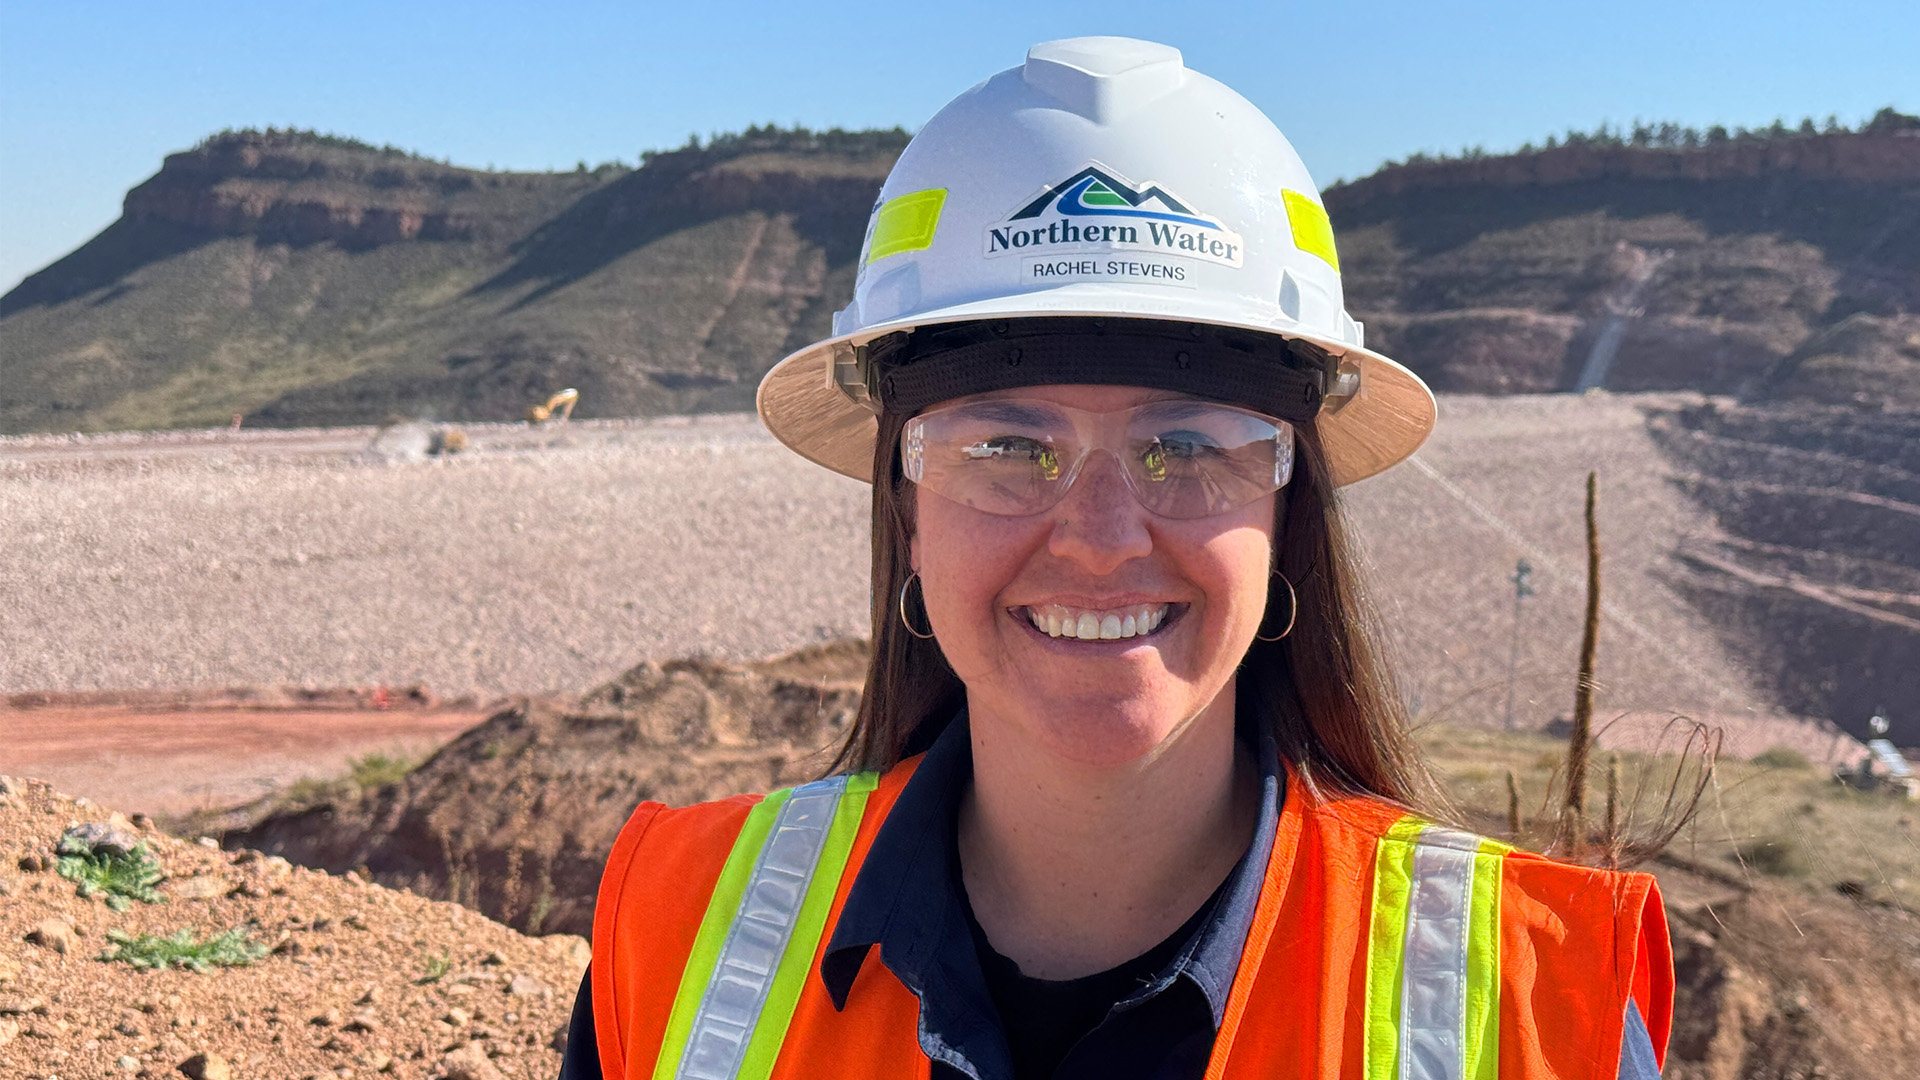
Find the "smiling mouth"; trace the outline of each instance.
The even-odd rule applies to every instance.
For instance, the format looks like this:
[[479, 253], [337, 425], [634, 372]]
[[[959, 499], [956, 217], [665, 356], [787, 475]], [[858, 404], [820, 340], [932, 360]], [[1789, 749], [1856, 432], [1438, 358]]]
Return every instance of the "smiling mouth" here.
[[1176, 605], [1168, 603], [1123, 606], [1111, 609], [1084, 609], [1048, 604], [1017, 609], [1036, 630], [1051, 637], [1084, 640], [1119, 640], [1146, 636], [1158, 630], [1173, 613]]

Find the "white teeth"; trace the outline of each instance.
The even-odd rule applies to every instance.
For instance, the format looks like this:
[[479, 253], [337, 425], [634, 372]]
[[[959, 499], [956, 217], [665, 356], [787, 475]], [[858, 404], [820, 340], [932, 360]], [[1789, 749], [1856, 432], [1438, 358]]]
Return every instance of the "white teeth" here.
[[1073, 609], [1058, 605], [1046, 605], [1028, 609], [1028, 617], [1035, 628], [1051, 636], [1082, 640], [1119, 640], [1150, 634], [1163, 623], [1170, 609], [1169, 604], [1151, 604], [1097, 611]]

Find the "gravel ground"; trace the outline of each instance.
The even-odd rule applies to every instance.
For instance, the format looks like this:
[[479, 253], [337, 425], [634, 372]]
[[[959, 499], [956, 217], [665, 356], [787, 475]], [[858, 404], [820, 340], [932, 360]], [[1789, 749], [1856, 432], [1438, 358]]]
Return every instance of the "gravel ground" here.
[[866, 621], [866, 488], [812, 466], [776, 445], [751, 418], [734, 416], [675, 422], [580, 423], [531, 443], [524, 426], [467, 427], [474, 448], [454, 457], [426, 457], [424, 431], [390, 431], [368, 451], [372, 433], [223, 433], [197, 441], [170, 433], [152, 437], [155, 454], [127, 436], [0, 441], [0, 631], [0, 640], [26, 645], [0, 650], [0, 691], [280, 684], [426, 686], [441, 697], [583, 690], [646, 658], [701, 654], [745, 660], [864, 630]]
[[[744, 660], [867, 629], [867, 488], [808, 464], [780, 447], [748, 416], [573, 424], [565, 429], [470, 425], [471, 449], [453, 457], [427, 457], [425, 428], [0, 438], [0, 642], [0, 691], [283, 684], [423, 684], [441, 696], [584, 690], [643, 659], [698, 655]], [[1724, 639], [1671, 590], [1680, 540], [1718, 535], [1712, 519], [1667, 482], [1672, 470], [1647, 436], [1642, 409], [1672, 397], [1594, 394], [1496, 398], [1442, 397], [1440, 429], [1415, 461], [1349, 490], [1351, 508], [1373, 562], [1372, 588], [1396, 639], [1406, 689], [1423, 715], [1454, 722], [1504, 721], [1516, 559], [1531, 559], [1536, 593], [1522, 609], [1516, 715], [1528, 727], [1569, 711], [1584, 591], [1583, 477], [1599, 469], [1607, 605], [1602, 637], [1600, 709], [1759, 715], [1772, 711], [1740, 668], [1741, 643]]]
[[1520, 558], [1530, 561], [1532, 594], [1520, 606], [1515, 715], [1524, 728], [1570, 713], [1586, 599], [1585, 476], [1597, 471], [1603, 607], [1597, 671], [1596, 718], [1602, 721], [1627, 710], [1712, 714], [1724, 718], [1768, 715], [1773, 709], [1742, 667], [1743, 643], [1711, 624], [1672, 589], [1686, 571], [1672, 555], [1682, 541], [1720, 537], [1716, 521], [1671, 483], [1676, 471], [1648, 437], [1644, 409], [1674, 403], [1672, 395], [1442, 396], [1437, 432], [1413, 461], [1352, 488], [1352, 513], [1373, 565], [1374, 595], [1400, 649], [1402, 678], [1420, 713], [1439, 720], [1469, 724], [1505, 722], [1508, 668], [1515, 638], [1515, 569]]

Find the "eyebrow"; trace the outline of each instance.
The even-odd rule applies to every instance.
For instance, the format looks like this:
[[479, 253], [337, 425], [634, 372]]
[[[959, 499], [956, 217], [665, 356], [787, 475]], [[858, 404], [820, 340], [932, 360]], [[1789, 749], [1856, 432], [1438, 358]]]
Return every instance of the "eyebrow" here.
[[988, 400], [964, 406], [963, 412], [969, 419], [1037, 426], [1060, 421], [1062, 417], [1060, 413], [1046, 407], [1005, 400]]
[[1145, 403], [1142, 407], [1153, 407], [1153, 416], [1170, 420], [1186, 419], [1219, 408], [1215, 403], [1200, 400], [1180, 398]]

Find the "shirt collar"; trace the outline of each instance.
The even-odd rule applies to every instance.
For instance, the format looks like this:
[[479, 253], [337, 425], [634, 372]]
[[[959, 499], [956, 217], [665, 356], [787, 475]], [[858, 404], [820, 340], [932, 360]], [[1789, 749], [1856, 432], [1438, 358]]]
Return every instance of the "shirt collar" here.
[[[941, 992], [986, 998], [960, 903], [951, 839], [961, 799], [971, 778], [973, 760], [964, 709], [933, 742], [881, 825], [852, 886], [821, 961], [821, 977], [836, 1007], [841, 1009], [872, 946], [879, 945], [881, 962], [924, 1002], [929, 981], [941, 983]], [[1242, 729], [1254, 748], [1260, 783], [1260, 806], [1254, 835], [1248, 850], [1224, 882], [1216, 909], [1159, 977], [1121, 1003], [1123, 1008], [1141, 1003], [1184, 978], [1204, 994], [1217, 1027], [1220, 1023], [1264, 881], [1284, 795], [1284, 778], [1273, 737], [1243, 722]], [[984, 1000], [978, 1003], [986, 1017], [993, 1016], [992, 1002]], [[955, 968], [973, 977], [957, 978], [943, 968]]]

